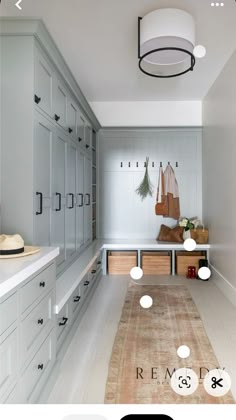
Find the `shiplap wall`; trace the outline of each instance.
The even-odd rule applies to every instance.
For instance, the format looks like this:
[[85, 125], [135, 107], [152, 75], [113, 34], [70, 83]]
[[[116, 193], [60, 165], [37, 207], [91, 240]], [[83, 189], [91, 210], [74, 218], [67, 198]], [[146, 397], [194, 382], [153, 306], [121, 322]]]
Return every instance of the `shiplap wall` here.
[[[172, 219], [156, 216], [154, 212], [160, 160], [165, 168], [169, 160], [175, 171], [179, 186], [180, 194], [181, 215], [190, 217], [195, 216], [202, 217], [202, 133], [200, 128], [178, 129], [162, 129], [104, 129], [99, 131], [98, 150], [99, 167], [98, 172], [99, 184], [97, 193], [99, 201], [98, 228], [98, 237], [102, 238], [133, 239], [150, 239], [156, 238], [162, 223], [173, 226], [177, 223]], [[149, 173], [154, 189], [153, 196], [142, 201], [135, 191], [144, 177], [144, 164], [146, 156], [150, 157]], [[179, 167], [174, 167], [177, 160]], [[151, 167], [154, 161], [155, 168]], [[132, 167], [127, 167], [129, 162]], [[123, 168], [119, 165], [123, 162]], [[136, 168], [136, 162], [140, 164]]]

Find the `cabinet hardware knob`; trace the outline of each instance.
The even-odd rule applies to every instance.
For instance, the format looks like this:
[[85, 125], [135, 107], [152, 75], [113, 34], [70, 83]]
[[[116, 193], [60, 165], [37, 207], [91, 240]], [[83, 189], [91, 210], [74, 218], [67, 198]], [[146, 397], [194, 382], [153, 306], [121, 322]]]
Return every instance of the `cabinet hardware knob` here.
[[75, 302], [79, 302], [81, 297], [79, 296], [75, 296], [73, 301]]
[[44, 320], [42, 319], [38, 319], [38, 324], [44, 325], [43, 324]]
[[74, 130], [69, 127], [68, 129], [69, 133], [72, 133], [73, 131]]
[[90, 282], [89, 281], [85, 281], [84, 284], [84, 286], [88, 286]]
[[86, 146], [87, 149], [90, 147], [87, 143]]
[[101, 261], [99, 261], [98, 260], [97, 265], [101, 265]]
[[43, 370], [44, 366], [43, 364], [38, 364], [38, 370]]
[[68, 321], [68, 318], [64, 317], [63, 317], [61, 322], [59, 322], [59, 326], [65, 326]]
[[40, 97], [35, 94], [34, 96], [34, 100], [36, 104], [39, 104], [41, 101], [41, 97]]
[[39, 204], [39, 211], [36, 211], [36, 215], [41, 215], [43, 212], [43, 193], [41, 192], [36, 192], [36, 196], [39, 196], [40, 203]]
[[96, 270], [92, 270], [91, 273], [94, 274], [96, 273]]
[[59, 121], [60, 119], [60, 115], [59, 117], [56, 113], [54, 116], [55, 121]]
[[44, 289], [45, 285], [45, 282], [44, 281], [39, 283], [39, 287], [43, 287]]
[[82, 138], [80, 137], [78, 137], [78, 141], [81, 142], [82, 140]]

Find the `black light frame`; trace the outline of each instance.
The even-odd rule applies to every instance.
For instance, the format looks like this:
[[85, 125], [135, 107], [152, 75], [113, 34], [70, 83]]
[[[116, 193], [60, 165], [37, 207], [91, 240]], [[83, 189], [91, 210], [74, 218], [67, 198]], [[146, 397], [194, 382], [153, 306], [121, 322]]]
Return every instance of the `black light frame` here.
[[[139, 67], [142, 72], [147, 75], [152, 77], [159, 78], [171, 78], [175, 77], [180, 76], [189, 72], [189, 71], [193, 71], [196, 61], [195, 56], [189, 51], [185, 49], [177, 47], [166, 47], [154, 49], [149, 51], [141, 56], [140, 45], [140, 23], [142, 19], [142, 17], [138, 17], [138, 51]], [[168, 75], [159, 75], [151, 73], [147, 71], [142, 68], [142, 63], [145, 57], [149, 56], [150, 55], [155, 52], [164, 51], [168, 51], [166, 50], [171, 50], [180, 51], [185, 53], [190, 56], [190, 64], [189, 68], [188, 68], [182, 72], [177, 73]]]

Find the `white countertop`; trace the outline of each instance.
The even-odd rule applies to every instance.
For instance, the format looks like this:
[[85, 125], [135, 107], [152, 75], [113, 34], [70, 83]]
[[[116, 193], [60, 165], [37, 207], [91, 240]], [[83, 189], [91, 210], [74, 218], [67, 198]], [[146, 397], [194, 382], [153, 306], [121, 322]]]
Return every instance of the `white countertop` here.
[[[166, 249], [170, 250], [173, 249], [180, 250], [184, 250], [184, 246], [183, 243], [176, 243], [156, 241], [155, 239], [128, 239], [130, 240], [124, 239], [101, 239], [99, 240], [102, 244], [102, 248], [107, 249], [117, 249], [118, 247], [121, 249], [132, 249], [130, 248], [139, 249]], [[210, 249], [210, 244], [196, 244], [196, 250], [205, 250]]]
[[54, 259], [59, 255], [59, 248], [51, 247], [41, 247], [41, 251], [33, 255], [18, 258], [4, 259], [0, 260], [0, 298], [9, 292], [20, 284], [43, 267]]

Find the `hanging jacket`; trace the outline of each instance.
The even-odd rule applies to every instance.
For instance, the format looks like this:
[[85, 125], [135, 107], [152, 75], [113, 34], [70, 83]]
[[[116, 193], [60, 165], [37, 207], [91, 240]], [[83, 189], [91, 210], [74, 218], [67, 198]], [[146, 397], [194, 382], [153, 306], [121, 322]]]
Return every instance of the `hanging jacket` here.
[[165, 182], [163, 170], [161, 166], [160, 165], [159, 172], [159, 177], [158, 182], [157, 193], [155, 209], [155, 214], [158, 215], [168, 215], [167, 197], [165, 194]]
[[180, 216], [179, 190], [178, 185], [178, 184], [176, 179], [174, 170], [170, 164], [168, 164], [164, 172], [164, 178], [165, 194], [167, 201], [168, 215], [164, 215], [164, 217], [169, 217], [178, 220]]

